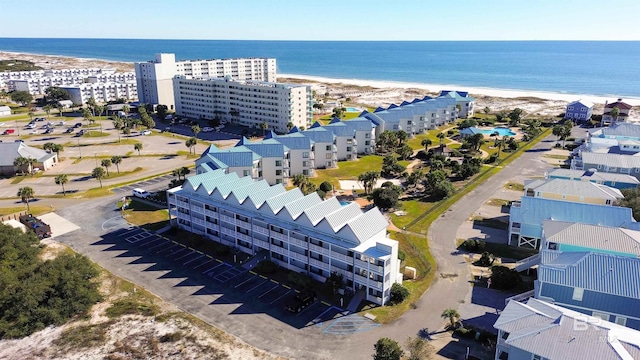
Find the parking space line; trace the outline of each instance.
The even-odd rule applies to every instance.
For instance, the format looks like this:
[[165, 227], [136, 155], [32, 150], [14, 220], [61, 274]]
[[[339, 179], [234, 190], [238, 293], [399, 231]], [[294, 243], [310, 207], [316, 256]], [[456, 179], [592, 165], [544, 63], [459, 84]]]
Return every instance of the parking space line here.
[[257, 275], [257, 273], [251, 270], [249, 270], [249, 274], [250, 273], [254, 275]]
[[147, 239], [142, 240], [136, 244], [140, 247], [145, 247], [151, 244], [153, 244], [157, 242], [162, 242], [162, 240], [160, 239], [149, 238]]
[[201, 267], [206, 265], [213, 261], [213, 260], [210, 259], [205, 262], [201, 264], [194, 267], [193, 266], [193, 270], [197, 270], [198, 268], [202, 268]]
[[169, 243], [170, 246], [164, 249], [157, 251], [156, 254], [163, 255], [163, 256], [167, 254], [171, 253], [175, 251], [176, 245], [174, 244]]
[[262, 298], [262, 297], [280, 286], [277, 285], [275, 286], [261, 294], [261, 295], [258, 296], [258, 298]]
[[193, 259], [186, 261], [188, 262], [183, 263], [183, 265], [186, 265], [202, 257], [204, 255], [199, 255], [199, 256]]
[[282, 298], [287, 295], [292, 291], [290, 290], [288, 291], [271, 302], [270, 304], [273, 304]]
[[271, 282], [277, 284], [279, 284], [279, 282], [275, 280], [271, 279], [270, 280]]
[[180, 260], [181, 260], [181, 259], [193, 254], [193, 251], [190, 251], [186, 254], [182, 255], [179, 257], [173, 260], [177, 261]]
[[291, 287], [287, 285], [283, 284], [282, 286], [288, 289], [291, 289]]
[[259, 275], [260, 277], [266, 280], [267, 280], [267, 277], [263, 275]]
[[331, 307], [332, 305], [331, 304], [324, 301], [321, 301], [321, 303], [327, 306]]
[[168, 243], [167, 242], [160, 239], [160, 243], [158, 244], [156, 244], [148, 248], [147, 247], [147, 251], [156, 251], [154, 250], [163, 246], [166, 246], [167, 244], [171, 245], [172, 244]]
[[214, 259], [217, 261], [221, 263], [223, 263], [223, 261], [219, 259]]
[[264, 285], [266, 282], [264, 281], [262, 282], [261, 282], [257, 285], [250, 289], [245, 292], [248, 293], [254, 290], [260, 286]]
[[238, 288], [238, 287], [243, 285], [245, 283], [254, 279], [255, 278], [251, 277], [234, 286], [234, 288]]
[[176, 255], [181, 252], [186, 251], [188, 252], [189, 250], [185, 248], [180, 247], [177, 251], [176, 249], [175, 251], [171, 253], [166, 255], [168, 258], [168, 256], [172, 256]]
[[220, 267], [224, 266], [224, 264], [218, 264], [214, 266], [209, 268], [206, 270], [201, 273], [204, 274], [212, 271]]

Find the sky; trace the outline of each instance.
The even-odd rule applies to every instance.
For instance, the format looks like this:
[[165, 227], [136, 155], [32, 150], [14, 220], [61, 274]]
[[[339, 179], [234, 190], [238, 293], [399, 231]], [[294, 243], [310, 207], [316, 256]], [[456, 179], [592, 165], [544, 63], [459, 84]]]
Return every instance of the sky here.
[[57, 38], [200, 39], [223, 40], [455, 40], [640, 40], [640, 0], [435, 0], [322, 0], [111, 0], [107, 1], [85, 0], [30, 0], [24, 1], [0, 0], [0, 37]]

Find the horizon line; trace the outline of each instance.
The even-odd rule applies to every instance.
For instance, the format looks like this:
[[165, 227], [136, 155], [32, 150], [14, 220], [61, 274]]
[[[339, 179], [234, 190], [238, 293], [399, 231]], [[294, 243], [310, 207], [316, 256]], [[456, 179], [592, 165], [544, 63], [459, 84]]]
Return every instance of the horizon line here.
[[126, 38], [104, 37], [12, 37], [0, 36], [0, 39], [66, 39], [71, 40], [75, 39], [80, 40], [141, 40], [164, 41], [251, 41], [274, 42], [640, 42], [640, 39], [632, 40], [606, 40], [600, 39], [596, 40], [590, 39], [498, 39], [466, 39], [444, 40], [419, 40], [415, 39], [399, 40], [367, 39], [343, 39], [339, 40], [323, 39], [315, 39], [311, 40], [305, 39], [206, 39], [166, 38]]

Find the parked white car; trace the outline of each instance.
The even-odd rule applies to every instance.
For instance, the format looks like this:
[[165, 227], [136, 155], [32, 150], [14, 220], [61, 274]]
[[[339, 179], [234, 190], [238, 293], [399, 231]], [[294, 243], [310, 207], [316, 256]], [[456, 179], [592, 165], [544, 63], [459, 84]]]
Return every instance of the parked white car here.
[[38, 134], [39, 134], [39, 131], [37, 130], [32, 130], [34, 131], [30, 132], [30, 134], [35, 134], [33, 135]]
[[64, 121], [60, 121], [59, 123], [58, 121], [58, 126], [63, 126], [67, 123]]
[[34, 129], [36, 128], [36, 124], [34, 123], [32, 124], [28, 124], [26, 127], [29, 129]]
[[4, 122], [0, 122], [0, 127], [6, 126], [5, 125], [5, 123]]
[[203, 129], [202, 127], [202, 132], [211, 132], [215, 130], [211, 127], [204, 127]]
[[141, 130], [141, 135], [151, 135], [151, 131], [149, 130], [143, 130], [142, 132]]

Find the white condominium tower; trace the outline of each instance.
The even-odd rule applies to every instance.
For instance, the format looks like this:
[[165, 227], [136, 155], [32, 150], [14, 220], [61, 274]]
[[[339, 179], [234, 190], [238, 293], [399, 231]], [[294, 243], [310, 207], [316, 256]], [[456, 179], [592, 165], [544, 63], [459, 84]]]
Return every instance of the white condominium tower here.
[[176, 76], [173, 80], [176, 114], [192, 118], [226, 120], [235, 124], [258, 128], [263, 122], [267, 123], [267, 128], [279, 132], [284, 133], [289, 130], [287, 126], [289, 122], [298, 127], [309, 127], [312, 116], [312, 109], [313, 99], [310, 87], [303, 85], [255, 81], [236, 81], [229, 78], [195, 78], [188, 76]]
[[195, 77], [221, 77], [231, 76], [234, 80], [276, 81], [276, 60], [271, 58], [251, 58], [196, 60], [175, 60], [175, 54], [160, 53], [155, 55], [155, 59], [147, 62], [135, 63], [135, 71], [137, 80], [139, 100], [144, 103], [167, 105], [171, 110], [175, 106], [174, 99], [172, 78], [177, 75], [183, 75]]

